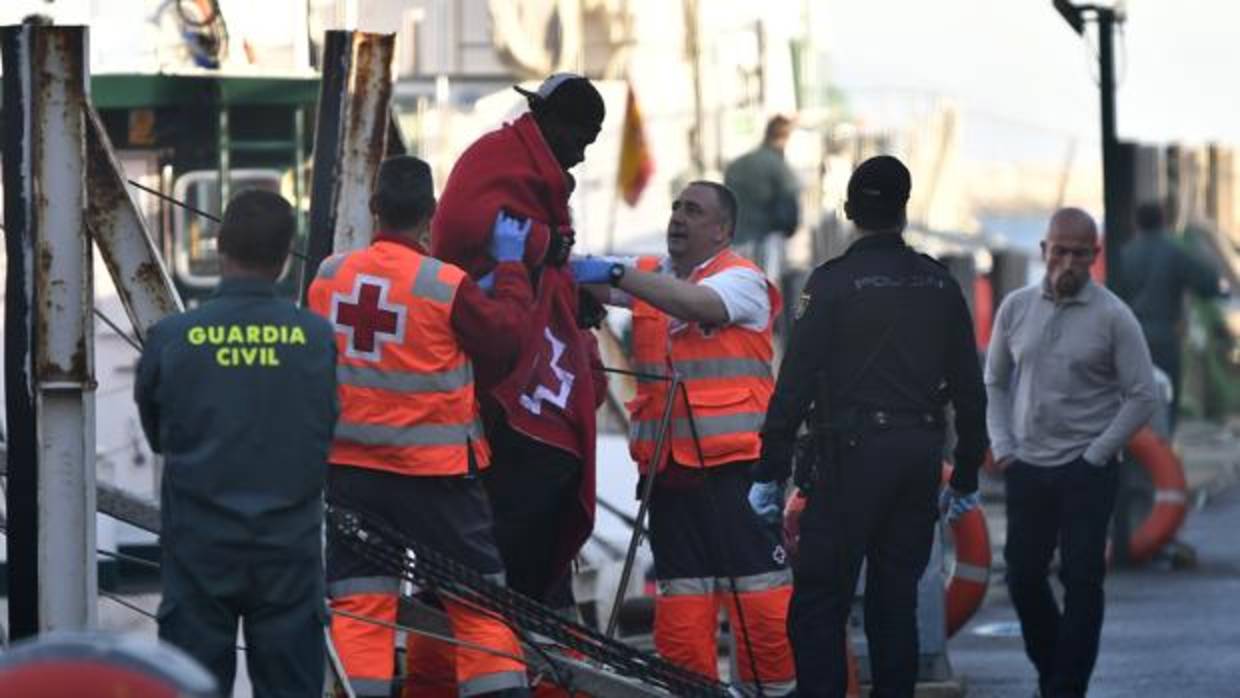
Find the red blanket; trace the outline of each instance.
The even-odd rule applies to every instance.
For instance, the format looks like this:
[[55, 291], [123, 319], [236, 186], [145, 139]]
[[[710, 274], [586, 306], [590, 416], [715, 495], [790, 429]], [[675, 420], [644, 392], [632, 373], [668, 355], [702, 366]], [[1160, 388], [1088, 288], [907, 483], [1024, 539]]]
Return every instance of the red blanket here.
[[[496, 337], [496, 341], [512, 341], [519, 349], [516, 364], [501, 366], [475, 365], [479, 393], [492, 419], [498, 409], [513, 428], [531, 437], [579, 456], [584, 464], [578, 507], [563, 512], [562, 535], [557, 543], [557, 563], [566, 568], [593, 529], [595, 501], [595, 409], [601, 403], [603, 380], [590, 366], [597, 363], [597, 341], [591, 332], [577, 328], [577, 288], [567, 268], [549, 267], [538, 269], [535, 306], [531, 310], [526, 334], [519, 337]], [[489, 252], [493, 222], [500, 209], [535, 222], [527, 249], [527, 263], [542, 257], [550, 230], [570, 226], [568, 177], [556, 161], [532, 117], [528, 114], [480, 138], [461, 155], [448, 178], [432, 223], [432, 256], [464, 268], [476, 279], [484, 275], [496, 264]]]

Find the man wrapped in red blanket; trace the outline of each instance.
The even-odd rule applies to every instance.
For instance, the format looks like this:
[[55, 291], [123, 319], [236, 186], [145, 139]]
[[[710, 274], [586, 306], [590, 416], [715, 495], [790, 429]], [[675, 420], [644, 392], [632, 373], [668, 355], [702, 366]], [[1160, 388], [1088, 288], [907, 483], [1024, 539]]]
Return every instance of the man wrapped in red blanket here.
[[605, 114], [603, 100], [589, 80], [565, 72], [549, 77], [535, 93], [516, 88], [528, 98], [530, 112], [475, 141], [457, 161], [446, 183], [432, 226], [432, 256], [462, 267], [485, 286], [495, 261], [489, 253], [491, 224], [499, 210], [533, 221], [525, 260], [536, 282], [536, 298], [520, 336], [495, 337], [495, 341], [520, 345], [515, 364], [475, 366], [488, 437], [495, 457], [484, 477], [493, 508], [497, 539], [511, 588], [556, 608], [571, 609], [570, 563], [592, 530], [595, 500], [595, 411], [605, 396], [596, 340], [590, 330], [579, 327], [578, 288], [565, 264], [574, 238], [568, 201], [574, 182], [567, 170], [584, 160], [584, 149], [596, 139]]

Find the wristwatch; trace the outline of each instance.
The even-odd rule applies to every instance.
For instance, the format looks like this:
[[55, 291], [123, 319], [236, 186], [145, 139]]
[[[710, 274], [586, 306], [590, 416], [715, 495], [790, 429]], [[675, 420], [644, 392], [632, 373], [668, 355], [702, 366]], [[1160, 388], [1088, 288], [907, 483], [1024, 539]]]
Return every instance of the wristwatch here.
[[608, 272], [608, 283], [613, 287], [617, 287], [624, 276], [626, 271], [626, 265], [619, 263], [613, 263]]

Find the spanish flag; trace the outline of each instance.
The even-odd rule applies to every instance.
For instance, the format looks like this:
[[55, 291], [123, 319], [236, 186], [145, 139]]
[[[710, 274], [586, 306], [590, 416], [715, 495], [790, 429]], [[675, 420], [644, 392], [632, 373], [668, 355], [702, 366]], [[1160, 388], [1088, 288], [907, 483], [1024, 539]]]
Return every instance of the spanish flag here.
[[642, 115], [630, 82], [627, 88], [626, 106], [617, 177], [617, 188], [624, 201], [630, 206], [635, 206], [638, 201], [654, 170], [654, 161], [645, 136]]

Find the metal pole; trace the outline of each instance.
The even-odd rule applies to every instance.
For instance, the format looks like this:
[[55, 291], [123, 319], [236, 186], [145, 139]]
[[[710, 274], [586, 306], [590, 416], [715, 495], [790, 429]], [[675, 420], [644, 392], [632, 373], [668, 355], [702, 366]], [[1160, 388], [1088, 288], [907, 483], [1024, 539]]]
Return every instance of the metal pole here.
[[183, 311], [183, 304], [144, 219], [128, 194], [125, 177], [100, 118], [92, 107], [86, 108], [87, 173], [87, 227], [111, 275], [120, 298], [139, 341], [144, 341], [149, 328], [165, 316]]
[[672, 374], [668, 396], [655, 438], [655, 447], [652, 461], [644, 482], [642, 495], [620, 580], [605, 633], [607, 637], [613, 637], [617, 626], [620, 610], [624, 599], [644, 527], [645, 519], [652, 494], [658, 466], [662, 461], [665, 445], [672, 430], [672, 413], [675, 396], [681, 385], [680, 374]]
[[1116, 128], [1114, 43], [1114, 28], [1117, 18], [1114, 9], [1096, 7], [1099, 31], [1101, 124], [1104, 198], [1104, 237], [1107, 283], [1112, 286], [1120, 268], [1120, 250], [1126, 237], [1121, 212], [1122, 185], [1120, 176], [1118, 151], [1119, 147]]
[[[1124, 191], [1116, 123], [1114, 45], [1114, 27], [1118, 17], [1112, 8], [1095, 7], [1099, 32], [1100, 98], [1104, 199], [1104, 249], [1107, 285], [1113, 287], [1119, 277], [1122, 247], [1127, 238], [1123, 205]], [[1112, 537], [1115, 564], [1123, 566], [1130, 563], [1128, 542], [1131, 536], [1131, 524], [1128, 513], [1134, 506], [1132, 489], [1128, 483], [1121, 482], [1117, 496]]]
[[368, 204], [378, 166], [386, 153], [392, 88], [391, 67], [395, 36], [330, 30], [326, 36], [323, 55], [323, 72], [316, 127], [311, 196], [310, 231], [302, 290], [303, 299], [321, 261], [333, 252], [360, 248], [370, 244], [373, 223]]
[[[21, 348], [8, 343], [6, 360], [11, 376], [27, 382], [7, 383], [19, 415], [9, 452], [15, 457], [9, 499], [24, 506], [9, 513], [20, 533], [18, 550], [10, 549], [10, 567], [33, 566], [35, 574], [17, 572], [9, 609], [27, 607], [24, 613], [12, 615], [15, 634], [85, 628], [94, 624], [97, 587], [95, 557], [95, 473], [92, 284], [90, 240], [86, 230], [86, 117], [87, 95], [86, 28], [69, 26], [43, 27], [27, 26], [5, 30], [6, 121], [21, 122], [5, 134], [11, 139], [18, 133], [19, 166], [6, 168], [6, 190], [14, 186], [19, 228], [8, 230], [22, 266], [18, 305], [25, 314], [8, 317], [28, 331]], [[19, 95], [15, 103], [6, 101], [15, 84]], [[27, 545], [35, 540], [34, 556]]]
[[8, 452], [9, 474], [6, 487], [8, 608], [10, 638], [19, 639], [39, 633], [38, 578], [38, 479], [37, 418], [33, 388], [31, 318], [33, 311], [34, 221], [30, 130], [35, 127], [30, 118], [31, 81], [30, 48], [32, 29], [20, 26], [1, 29], [5, 118], [3, 122], [3, 180], [6, 255], [5, 352], [6, 447]]

